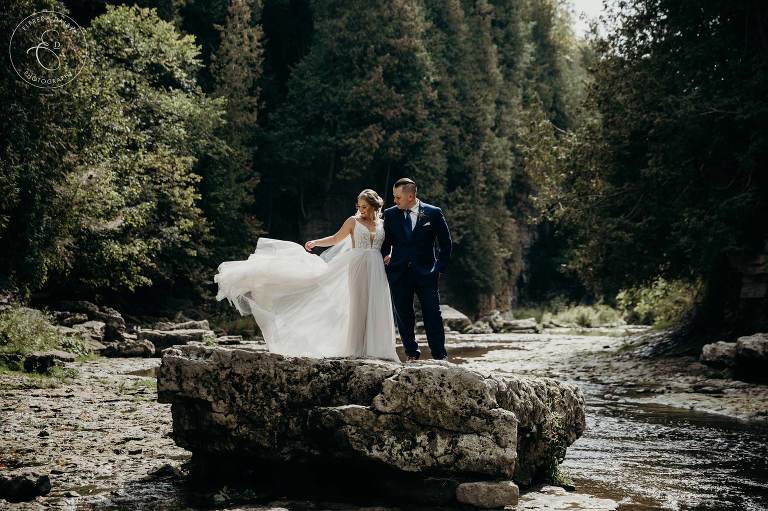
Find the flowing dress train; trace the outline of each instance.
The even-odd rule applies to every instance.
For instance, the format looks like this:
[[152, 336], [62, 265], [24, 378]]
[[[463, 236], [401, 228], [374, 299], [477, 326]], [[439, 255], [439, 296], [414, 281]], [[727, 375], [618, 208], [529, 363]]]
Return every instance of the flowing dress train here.
[[254, 252], [247, 260], [222, 262], [214, 279], [218, 286], [217, 300], [227, 299], [242, 315], [252, 315], [261, 329], [269, 351], [290, 356], [371, 358], [399, 361], [395, 348], [395, 336], [391, 296], [380, 250], [384, 237], [383, 222], [378, 220], [375, 233], [356, 220], [352, 235], [320, 256], [308, 253], [297, 243], [260, 237]]

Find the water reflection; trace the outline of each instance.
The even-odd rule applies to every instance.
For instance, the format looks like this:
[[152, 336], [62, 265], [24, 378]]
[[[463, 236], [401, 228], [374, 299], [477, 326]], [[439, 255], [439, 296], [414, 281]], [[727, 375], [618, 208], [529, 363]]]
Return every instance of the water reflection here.
[[[723, 416], [692, 411], [663, 405], [602, 399], [606, 394], [622, 394], [621, 390], [604, 385], [576, 382], [584, 391], [587, 408], [587, 432], [568, 449], [563, 468], [574, 480], [578, 492], [615, 500], [620, 503], [619, 510], [665, 509], [680, 510], [756, 511], [768, 509], [768, 428], [743, 422]], [[480, 358], [472, 361], [473, 366], [483, 369], [484, 361]], [[493, 359], [503, 358], [504, 354], [497, 351]]]
[[605, 495], [620, 500], [628, 495], [638, 496], [623, 505], [623, 509], [646, 509], [647, 499], [653, 499], [660, 507], [672, 509], [763, 510], [768, 506], [768, 432], [765, 428], [747, 424], [720, 416], [690, 411], [659, 405], [608, 402], [592, 397], [588, 399], [587, 418], [588, 429], [584, 436], [571, 446], [563, 466], [573, 477], [581, 491]]

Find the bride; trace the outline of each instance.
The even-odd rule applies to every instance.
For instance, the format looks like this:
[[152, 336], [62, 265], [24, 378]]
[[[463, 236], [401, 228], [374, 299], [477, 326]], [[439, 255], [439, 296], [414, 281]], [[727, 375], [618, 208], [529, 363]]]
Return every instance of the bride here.
[[[357, 197], [357, 214], [348, 218], [335, 235], [306, 242], [304, 247], [296, 243], [260, 237], [253, 254], [245, 261], [227, 261], [220, 264], [214, 280], [218, 285], [217, 300], [227, 299], [243, 315], [252, 314], [261, 329], [269, 351], [289, 356], [374, 358], [397, 361], [392, 305], [388, 283], [380, 250], [385, 236], [381, 214], [383, 199], [374, 191], [366, 188]], [[314, 247], [333, 247], [318, 256], [309, 253]]]

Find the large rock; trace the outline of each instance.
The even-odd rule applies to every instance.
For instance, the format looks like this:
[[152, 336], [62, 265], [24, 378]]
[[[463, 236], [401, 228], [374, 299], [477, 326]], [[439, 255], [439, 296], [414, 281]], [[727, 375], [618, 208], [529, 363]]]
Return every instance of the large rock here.
[[[89, 320], [105, 322], [103, 341], [123, 341], [126, 330], [125, 320], [118, 311], [112, 308], [104, 306], [99, 306], [90, 302], [82, 301], [62, 301], [51, 305], [51, 309], [55, 309], [59, 312], [53, 312], [57, 318], [70, 318], [75, 314], [85, 315]], [[65, 324], [72, 320], [61, 319]]]
[[768, 334], [764, 333], [758, 333], [748, 336], [739, 337], [735, 345], [736, 354], [737, 358], [743, 361], [748, 361], [763, 362], [768, 361]]
[[445, 327], [451, 330], [462, 332], [467, 329], [472, 325], [471, 319], [463, 313], [448, 305], [440, 305], [441, 313]]
[[[579, 437], [585, 428], [583, 396], [577, 387], [550, 379], [483, 375], [442, 361], [405, 365], [369, 360], [292, 358], [264, 352], [189, 344], [165, 351], [158, 375], [159, 401], [172, 404], [173, 435], [177, 444], [193, 452], [199, 466], [238, 468], [251, 466], [270, 467], [329, 465], [349, 473], [335, 474], [333, 480], [343, 488], [353, 486], [345, 477], [375, 485], [383, 479], [402, 477], [414, 481], [440, 480], [448, 501], [455, 502], [457, 484], [482, 480], [510, 480], [527, 485], [547, 477], [565, 454], [565, 448]], [[432, 503], [441, 500], [433, 494]], [[300, 468], [285, 473], [300, 473]]]
[[111, 343], [105, 348], [104, 355], [108, 357], [142, 357], [146, 358], [155, 356], [156, 352], [156, 349], [153, 343], [147, 340], [128, 339], [122, 342]]
[[705, 345], [702, 349], [700, 360], [704, 363], [713, 367], [721, 368], [734, 367], [736, 363], [736, 343], [722, 341]]
[[739, 337], [736, 342], [718, 342], [705, 345], [702, 350], [700, 361], [716, 368], [732, 370], [732, 374], [742, 380], [762, 382], [768, 380], [765, 368], [768, 361], [768, 333], [757, 333], [752, 335]]
[[85, 336], [98, 342], [103, 342], [106, 328], [105, 322], [92, 320], [77, 324], [72, 325], [71, 328], [76, 331], [81, 333]]
[[739, 377], [746, 380], [757, 381], [768, 381], [768, 375], [765, 370], [768, 362], [768, 334], [764, 333], [758, 333], [751, 335], [737, 338], [735, 349], [736, 353], [736, 367]]
[[176, 345], [184, 345], [193, 342], [198, 342], [215, 341], [216, 336], [213, 331], [206, 329], [184, 329], [166, 330], [140, 329], [137, 334], [138, 340], [146, 340], [151, 342], [155, 347], [155, 355], [159, 356], [163, 349]]
[[478, 482], [464, 483], [458, 485], [456, 491], [456, 497], [459, 502], [483, 508], [503, 508], [506, 506], [516, 506], [519, 498], [519, 490], [516, 484], [511, 481], [482, 481]]

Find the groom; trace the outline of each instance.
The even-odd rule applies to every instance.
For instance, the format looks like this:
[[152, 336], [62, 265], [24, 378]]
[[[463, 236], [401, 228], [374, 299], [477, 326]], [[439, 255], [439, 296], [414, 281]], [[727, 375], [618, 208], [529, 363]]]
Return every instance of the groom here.
[[[422, 202], [416, 197], [417, 187], [415, 181], [403, 177], [394, 184], [393, 191], [395, 206], [384, 210], [384, 222], [385, 238], [381, 249], [388, 278], [395, 311], [395, 318], [405, 351], [409, 361], [417, 360], [420, 356], [419, 347], [415, 340], [414, 293], [418, 296], [422, 308], [424, 325], [432, 357], [439, 360], [447, 357], [444, 331], [439, 303], [438, 282], [439, 273], [445, 271], [450, 258], [452, 243], [448, 227], [440, 208]], [[435, 240], [440, 248], [435, 255]]]

